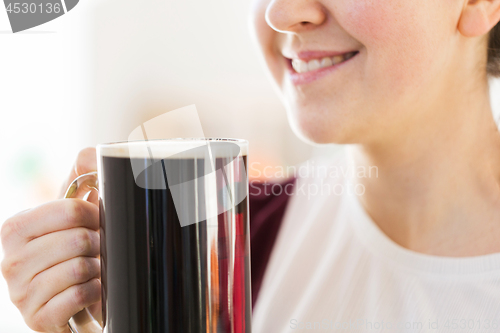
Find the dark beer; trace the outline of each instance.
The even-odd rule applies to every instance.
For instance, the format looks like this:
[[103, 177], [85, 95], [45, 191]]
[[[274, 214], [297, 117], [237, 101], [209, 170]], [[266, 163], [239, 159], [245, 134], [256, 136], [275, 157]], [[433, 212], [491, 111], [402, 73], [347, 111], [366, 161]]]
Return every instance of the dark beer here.
[[[102, 155], [101, 159], [100, 188], [101, 262], [103, 289], [103, 310], [104, 332], [116, 333], [251, 332], [251, 309], [248, 204], [247, 198], [228, 210], [212, 218], [181, 227], [173, 196], [167, 180], [164, 189], [153, 189], [138, 185], [132, 170], [131, 158]], [[173, 162], [187, 179], [194, 179], [206, 170], [207, 159], [194, 158], [168, 159], [161, 160], [162, 166]], [[248, 185], [246, 175], [233, 174], [230, 181], [234, 188]], [[191, 212], [205, 208], [193, 202], [187, 202], [181, 206]], [[210, 194], [214, 205], [221, 205], [222, 196], [217, 193]], [[215, 165], [220, 167], [228, 163], [227, 159], [214, 157]], [[217, 191], [222, 191], [228, 179], [217, 179]], [[145, 159], [136, 159], [132, 162], [150, 165], [159, 162]], [[239, 156], [246, 168], [246, 156]]]

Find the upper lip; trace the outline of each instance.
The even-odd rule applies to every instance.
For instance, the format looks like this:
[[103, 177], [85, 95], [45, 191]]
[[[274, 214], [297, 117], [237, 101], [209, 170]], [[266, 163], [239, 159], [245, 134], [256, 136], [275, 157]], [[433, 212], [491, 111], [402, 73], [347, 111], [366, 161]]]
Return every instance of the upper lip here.
[[341, 55], [357, 51], [358, 50], [336, 51], [316, 51], [312, 50], [298, 51], [293, 51], [283, 50], [282, 53], [285, 58], [292, 59], [298, 59], [307, 62], [314, 59], [321, 59], [327, 57], [332, 57], [337, 55]]

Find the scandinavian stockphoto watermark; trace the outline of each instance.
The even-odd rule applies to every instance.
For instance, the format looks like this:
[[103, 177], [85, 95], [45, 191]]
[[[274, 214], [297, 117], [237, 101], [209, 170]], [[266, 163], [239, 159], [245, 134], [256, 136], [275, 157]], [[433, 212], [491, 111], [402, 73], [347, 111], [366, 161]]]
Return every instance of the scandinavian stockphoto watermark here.
[[[234, 208], [247, 197], [248, 181], [245, 162], [246, 154], [246, 140], [205, 138], [197, 110], [195, 105], [191, 105], [168, 112], [154, 118], [142, 124], [133, 130], [129, 135], [127, 148], [136, 185], [142, 188], [152, 190], [168, 190], [172, 197], [179, 221], [182, 227], [203, 221], [217, 216]], [[169, 138], [167, 142], [162, 140]]]
[[4, 0], [5, 7], [7, 12], [11, 27], [13, 33], [23, 31], [43, 24], [53, 20], [65, 14], [74, 8], [78, 4], [79, 0]]
[[[354, 182], [346, 182], [341, 180], [367, 178], [379, 178], [378, 166], [328, 165], [317, 163], [313, 160], [309, 160], [302, 164], [290, 166], [269, 166], [262, 167], [260, 162], [251, 163], [249, 167], [249, 174], [256, 178], [250, 182], [250, 194], [254, 195], [277, 196], [284, 194], [291, 195], [295, 192], [303, 197], [307, 197], [308, 200], [318, 195], [333, 195], [354, 194], [360, 196], [365, 193], [365, 187], [363, 184]], [[315, 178], [314, 182], [302, 182], [295, 185], [289, 182], [282, 182], [281, 180], [296, 178], [306, 178], [308, 177]]]
[[408, 321], [372, 320], [359, 318], [354, 320], [337, 321], [329, 319], [324, 319], [317, 321], [303, 321], [296, 319], [290, 319], [290, 329], [295, 330], [313, 330], [346, 331], [356, 330], [367, 331], [393, 331], [397, 332], [414, 331], [434, 331], [438, 332], [442, 330], [461, 332], [475, 330], [487, 332], [498, 332], [500, 325], [500, 320], [473, 318], [433, 318], [422, 321]]

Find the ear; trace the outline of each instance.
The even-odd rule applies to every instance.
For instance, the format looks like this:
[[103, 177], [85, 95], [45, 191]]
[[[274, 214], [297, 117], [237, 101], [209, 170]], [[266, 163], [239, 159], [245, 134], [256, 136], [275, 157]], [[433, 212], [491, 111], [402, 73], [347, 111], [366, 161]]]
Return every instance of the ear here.
[[466, 0], [464, 6], [458, 25], [458, 29], [463, 36], [472, 37], [483, 35], [489, 32], [500, 20], [500, 0]]

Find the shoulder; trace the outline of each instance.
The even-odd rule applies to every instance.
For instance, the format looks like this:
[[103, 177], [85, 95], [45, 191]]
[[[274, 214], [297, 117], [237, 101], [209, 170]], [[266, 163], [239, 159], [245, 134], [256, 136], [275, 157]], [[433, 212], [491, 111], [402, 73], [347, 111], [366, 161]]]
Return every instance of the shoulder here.
[[322, 181], [331, 184], [341, 183], [342, 174], [346, 164], [346, 156], [340, 152], [328, 157], [312, 158], [298, 165], [289, 167], [283, 174], [287, 177], [279, 181], [267, 182], [257, 181], [250, 181], [249, 191], [251, 249], [251, 267], [253, 304], [255, 304], [266, 269], [279, 232], [283, 229], [285, 217], [290, 215], [295, 217], [290, 223], [305, 223], [300, 217], [313, 210], [320, 201]]

